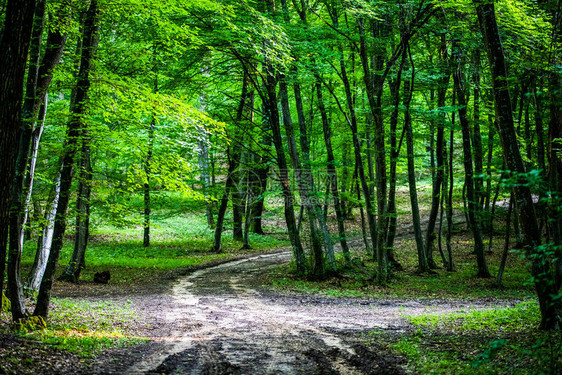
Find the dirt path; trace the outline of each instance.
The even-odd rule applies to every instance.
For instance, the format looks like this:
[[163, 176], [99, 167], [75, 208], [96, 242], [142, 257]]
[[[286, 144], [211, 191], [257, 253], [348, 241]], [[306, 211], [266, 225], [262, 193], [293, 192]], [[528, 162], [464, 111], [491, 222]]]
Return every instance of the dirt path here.
[[100, 373], [115, 372], [133, 374], [372, 374], [390, 374], [403, 373], [402, 360], [391, 355], [384, 349], [365, 344], [369, 333], [377, 329], [398, 334], [409, 329], [403, 316], [427, 313], [439, 314], [487, 306], [460, 301], [411, 301], [338, 298], [299, 295], [295, 296], [279, 295], [260, 286], [261, 276], [279, 265], [290, 260], [291, 253], [286, 252], [256, 256], [197, 271], [180, 279], [174, 285], [170, 296], [145, 296], [136, 301], [149, 321], [146, 330], [152, 343], [129, 350], [118, 350], [93, 368]]

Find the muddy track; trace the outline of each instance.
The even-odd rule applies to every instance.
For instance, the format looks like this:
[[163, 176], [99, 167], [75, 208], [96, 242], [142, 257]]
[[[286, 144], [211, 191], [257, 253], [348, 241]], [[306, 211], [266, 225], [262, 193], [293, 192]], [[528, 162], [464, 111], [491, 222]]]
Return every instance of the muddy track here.
[[[261, 287], [262, 276], [281, 264], [288, 262], [292, 256], [288, 250], [279, 253], [260, 255], [197, 271], [178, 280], [174, 285], [170, 296], [160, 296], [160, 302], [152, 300], [147, 295], [145, 302], [151, 305], [155, 328], [154, 335], [150, 335], [151, 343], [139, 354], [122, 357], [121, 366], [125, 363], [136, 362], [120, 369], [119, 373], [140, 374], [404, 374], [403, 361], [382, 348], [367, 344], [369, 331], [380, 330], [400, 334], [409, 329], [403, 315], [415, 315], [425, 313], [442, 314], [474, 307], [473, 303], [462, 301], [431, 301], [358, 299], [354, 298], [332, 298], [302, 295], [281, 295]], [[97, 369], [102, 373], [112, 372], [108, 367]], [[487, 308], [482, 304], [476, 308]]]

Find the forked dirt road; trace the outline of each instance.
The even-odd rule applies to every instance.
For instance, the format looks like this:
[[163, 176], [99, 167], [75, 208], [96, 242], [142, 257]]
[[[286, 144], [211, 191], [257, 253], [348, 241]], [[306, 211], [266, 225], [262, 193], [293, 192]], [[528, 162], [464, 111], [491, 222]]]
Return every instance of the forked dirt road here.
[[[290, 251], [261, 255], [197, 271], [178, 280], [169, 296], [143, 296], [144, 302], [151, 300], [145, 312], [153, 317], [146, 328], [152, 343], [132, 349], [115, 351], [113, 358], [101, 361], [91, 370], [102, 373], [115, 372], [133, 374], [372, 374], [396, 374], [405, 373], [403, 360], [394, 356], [383, 348], [367, 344], [371, 332], [378, 330], [400, 334], [409, 329], [403, 315], [415, 315], [424, 313], [439, 314], [488, 306], [459, 301], [406, 301], [324, 297], [299, 295], [281, 295], [261, 287], [261, 276], [290, 259]], [[133, 303], [144, 303], [140, 300]]]

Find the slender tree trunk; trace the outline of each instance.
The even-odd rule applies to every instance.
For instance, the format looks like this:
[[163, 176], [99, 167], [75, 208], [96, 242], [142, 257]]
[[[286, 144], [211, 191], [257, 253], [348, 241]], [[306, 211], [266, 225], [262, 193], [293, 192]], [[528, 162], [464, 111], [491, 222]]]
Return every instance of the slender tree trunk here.
[[[463, 161], [465, 172], [466, 199], [468, 204], [468, 219], [474, 238], [474, 250], [477, 260], [478, 272], [476, 276], [486, 278], [491, 276], [488, 269], [485, 257], [484, 247], [481, 230], [479, 222], [479, 206], [475, 192], [474, 183], [474, 173], [472, 159], [471, 139], [466, 107], [467, 107], [465, 96], [464, 80], [460, 63], [453, 74], [455, 90], [459, 106], [458, 112], [460, 121], [463, 140]], [[454, 42], [453, 44], [454, 56], [458, 56], [458, 50], [459, 46]]]
[[[344, 63], [340, 61], [342, 80], [346, 93], [347, 104], [350, 112], [350, 119], [349, 124], [351, 128], [355, 158], [355, 162], [358, 169], [358, 176], [362, 188], [365, 201], [368, 226], [373, 250], [377, 249], [377, 224], [369, 186], [365, 174], [361, 152], [361, 147], [357, 125], [353, 98], [351, 92], [351, 88]], [[387, 280], [386, 252], [377, 253], [377, 259], [380, 257], [377, 270], [377, 280], [379, 284], [385, 284]]]
[[[225, 188], [220, 202], [214, 235], [214, 240], [212, 250], [213, 251], [218, 253], [222, 251], [221, 240], [225, 216], [228, 203], [228, 199], [236, 185], [237, 171], [239, 164], [239, 158], [240, 154], [238, 145], [234, 145], [230, 146], [227, 146], [228, 173], [225, 184]], [[239, 124], [242, 119], [244, 110], [248, 97], [248, 74], [244, 72], [242, 91], [236, 117], [236, 123]], [[238, 142], [236, 133], [233, 137], [233, 142]]]
[[[335, 165], [336, 161], [334, 155], [332, 144], [332, 133], [330, 124], [327, 117], [320, 82], [320, 76], [316, 72], [316, 89], [318, 102], [318, 106], [320, 111], [323, 127], [324, 140], [326, 148], [327, 158], [327, 164], [328, 182], [330, 187], [338, 224], [338, 231], [340, 242], [346, 265], [351, 265], [351, 256], [347, 243], [344, 225], [344, 214], [342, 210], [338, 188], [338, 183]], [[331, 258], [335, 257], [334, 256], [332, 248]], [[335, 264], [335, 259], [332, 260]]]
[[[444, 185], [444, 191], [447, 191], [446, 206], [447, 227], [446, 242], [446, 246], [449, 257], [449, 266], [448, 271], [453, 271], [454, 267], [452, 259], [452, 244], [451, 242], [453, 226], [453, 205], [454, 179], [453, 171], [454, 172], [453, 164], [454, 160], [454, 141], [455, 121], [456, 117], [454, 111], [451, 116], [451, 124], [449, 140], [449, 153], [447, 174]], [[453, 90], [452, 105], [454, 107], [456, 100], [456, 96]], [[448, 187], [448, 192], [445, 188]]]
[[77, 143], [81, 128], [83, 128], [83, 116], [86, 111], [90, 81], [89, 75], [91, 70], [93, 57], [98, 43], [98, 13], [97, 0], [91, 0], [85, 19], [81, 60], [75, 97], [71, 104], [71, 118], [68, 125], [67, 139], [61, 172], [61, 189], [54, 226], [53, 243], [38, 294], [37, 303], [33, 315], [47, 318], [51, 296], [51, 290], [56, 268], [63, 242], [63, 238], [66, 227], [66, 213], [70, 196], [70, 190], [72, 181], [74, 156], [77, 150]]
[[[437, 268], [432, 256], [435, 238], [435, 226], [441, 201], [441, 192], [443, 188], [445, 169], [444, 133], [445, 127], [445, 115], [441, 109], [445, 107], [446, 95], [449, 84], [450, 76], [449, 70], [447, 66], [448, 62], [446, 42], [444, 33], [441, 37], [440, 56], [441, 56], [440, 63], [443, 70], [443, 76], [439, 81], [439, 85], [437, 89], [437, 105], [439, 113], [437, 123], [437, 130], [435, 150], [436, 158], [436, 168], [433, 181], [432, 190], [432, 199], [426, 234], [425, 246], [428, 256], [428, 266], [431, 268]], [[445, 269], [448, 262], [444, 261]]]
[[[375, 181], [377, 198], [377, 210], [380, 223], [384, 223], [386, 212], [386, 165], [385, 146], [384, 142], [385, 136], [384, 125], [382, 120], [381, 103], [380, 94], [382, 90], [376, 90], [374, 84], [371, 80], [371, 72], [368, 61], [363, 19], [358, 19], [358, 24], [360, 35], [360, 56], [362, 64], [364, 76], [364, 83], [374, 124], [374, 136], [376, 175]], [[385, 283], [387, 276], [387, 253], [384, 248], [385, 234], [382, 230], [377, 231], [376, 223], [373, 219], [373, 232], [374, 236], [373, 241], [377, 263], [377, 278], [379, 283]], [[380, 77], [378, 84], [383, 86]]]
[[511, 217], [512, 215], [514, 198], [513, 193], [511, 193], [508, 210], [506, 222], [506, 231], [504, 247], [500, 264], [496, 278], [495, 283], [498, 287], [502, 285], [502, 279], [506, 264], [508, 254], [509, 250], [510, 237]]
[[41, 226], [41, 233], [37, 242], [37, 248], [32, 268], [27, 278], [27, 288], [35, 291], [39, 289], [42, 277], [44, 273], [51, 248], [53, 238], [54, 224], [60, 193], [60, 171], [58, 171], [56, 177], [55, 182], [51, 190], [45, 212], [44, 221]]
[[485, 216], [486, 220], [483, 220], [485, 230], [489, 231], [491, 227], [491, 223], [490, 212], [491, 208], [490, 206], [490, 202], [492, 187], [492, 159], [494, 146], [495, 128], [494, 122], [490, 113], [489, 118], [489, 125], [487, 148], [487, 165], [486, 170], [487, 178], [486, 187], [484, 208]]
[[91, 163], [91, 154], [90, 149], [91, 137], [89, 129], [83, 129], [81, 136], [81, 142], [80, 159], [78, 165], [79, 169], [78, 176], [79, 183], [78, 190], [78, 195], [76, 205], [77, 216], [76, 217], [76, 227], [75, 240], [73, 252], [70, 262], [59, 279], [76, 283], [79, 281], [81, 272], [85, 267], [85, 256], [89, 238], [90, 206], [91, 186], [93, 175]]
[[[314, 275], [320, 278], [324, 276], [324, 256], [322, 252], [322, 247], [320, 231], [318, 227], [320, 220], [321, 212], [314, 196], [314, 181], [308, 167], [301, 168], [300, 156], [298, 152], [294, 133], [288, 98], [288, 90], [284, 75], [282, 75], [279, 84], [279, 97], [281, 105], [283, 122], [290, 157], [298, 187], [301, 201], [301, 205], [306, 211], [310, 230], [312, 257], [312, 266]], [[335, 258], [332, 263], [329, 259], [328, 266], [328, 271], [335, 271]]]
[[[406, 139], [409, 191], [412, 214], [412, 219], [418, 257], [418, 268], [419, 272], [425, 272], [429, 269], [426, 254], [424, 247], [423, 237], [421, 228], [416, 185], [415, 168], [415, 156], [412, 123], [410, 112], [410, 105], [414, 88], [414, 80], [415, 72], [412, 66], [411, 79], [404, 82], [404, 101], [403, 103], [405, 108], [404, 123]], [[408, 53], [405, 48], [404, 54]]]
[[473, 69], [474, 69], [472, 77], [473, 85], [473, 115], [472, 138], [474, 166], [474, 182], [475, 198], [479, 209], [478, 214], [478, 220], [481, 221], [482, 214], [481, 210], [484, 203], [483, 169], [483, 157], [484, 157], [480, 125], [480, 55], [480, 49], [473, 49]]
[[145, 175], [145, 181], [143, 185], [144, 203], [143, 239], [143, 247], [149, 247], [150, 245], [151, 201], [151, 195], [150, 182], [152, 169], [151, 168], [152, 156], [153, 154], [154, 138], [156, 119], [155, 121], [154, 115], [148, 128], [148, 135], [147, 154], [143, 164]]
[[45, 96], [43, 104], [39, 113], [38, 121], [38, 126], [33, 130], [32, 135], [29, 160], [27, 170], [24, 188], [25, 196], [21, 223], [20, 236], [20, 248], [23, 248], [27, 222], [29, 217], [29, 213], [31, 206], [33, 187], [39, 147], [39, 143], [41, 138], [44, 127], [47, 108], [47, 96]]
[[385, 245], [389, 262], [394, 269], [399, 270], [403, 270], [402, 265], [395, 259], [394, 250], [394, 243], [396, 235], [397, 225], [396, 193], [397, 179], [397, 165], [404, 133], [404, 127], [399, 144], [397, 138], [397, 129], [400, 101], [400, 84], [404, 61], [402, 62], [397, 73], [396, 80], [390, 84], [391, 95], [393, 104], [393, 110], [390, 119], [390, 155], [389, 178], [388, 202], [386, 223], [384, 226], [386, 233]]
[[[228, 173], [222, 198], [221, 199], [217, 216], [216, 224], [214, 233], [214, 237], [213, 246], [211, 250], [214, 252], [218, 253], [222, 252], [221, 239], [225, 215], [228, 203], [228, 198], [232, 189], [234, 185], [234, 181], [232, 177], [234, 170], [235, 164], [229, 160], [229, 166]], [[227, 155], [228, 159], [231, 159], [229, 148], [227, 148]]]
[[[279, 170], [279, 176], [284, 200], [285, 216], [289, 236], [293, 249], [298, 273], [303, 274], [305, 270], [305, 257], [297, 227], [294, 211], [293, 195], [290, 185], [286, 159], [283, 147], [283, 142], [281, 134], [279, 115], [277, 108], [277, 98], [276, 89], [277, 81], [274, 75], [273, 69], [269, 65], [265, 81], [266, 95], [265, 99], [267, 112], [266, 113], [269, 119], [273, 136], [272, 138], [277, 156], [277, 163]], [[313, 268], [312, 272], [316, 275], [322, 274], [322, 270]], [[312, 266], [321, 264], [320, 259], [315, 259]], [[323, 254], [315, 254], [316, 258]]]

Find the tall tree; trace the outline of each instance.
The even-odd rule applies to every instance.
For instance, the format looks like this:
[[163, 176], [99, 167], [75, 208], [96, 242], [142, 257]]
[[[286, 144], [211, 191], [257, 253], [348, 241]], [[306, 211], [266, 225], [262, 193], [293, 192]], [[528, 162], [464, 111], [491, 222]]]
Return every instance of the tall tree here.
[[542, 319], [540, 326], [544, 329], [553, 329], [559, 325], [561, 313], [561, 301], [555, 299], [558, 294], [556, 287], [551, 278], [550, 264], [540, 252], [541, 240], [533, 201], [529, 187], [525, 180], [525, 169], [518, 145], [514, 124], [505, 58], [496, 19], [495, 4], [474, 0], [481, 31], [484, 37], [491, 75], [498, 131], [502, 144], [504, 159], [508, 170], [515, 175], [518, 181], [513, 187], [516, 203], [516, 209], [523, 234], [526, 254], [531, 264], [531, 270], [538, 297]]
[[464, 87], [464, 76], [462, 72], [462, 64], [463, 60], [460, 54], [460, 47], [455, 40], [453, 43], [453, 56], [457, 63], [456, 69], [453, 73], [454, 85], [459, 107], [458, 111], [462, 134], [463, 143], [463, 161], [465, 173], [466, 198], [468, 202], [468, 214], [469, 222], [474, 238], [474, 251], [476, 255], [478, 268], [477, 276], [486, 278], [491, 276], [486, 263], [482, 234], [479, 221], [480, 206], [475, 192], [474, 171], [472, 157], [471, 139], [467, 111], [466, 95]]
[[[15, 174], [16, 161], [19, 155], [18, 150], [20, 137], [22, 130], [21, 111], [26, 63], [28, 50], [30, 43], [36, 0], [8, 0], [6, 6], [4, 26], [0, 43], [0, 67], [0, 82], [2, 86], [0, 92], [0, 192], [0, 275], [4, 275], [9, 222], [12, 197], [13, 181]], [[25, 314], [24, 307], [16, 303], [12, 310], [13, 315], [17, 319], [23, 318]], [[17, 267], [19, 256], [16, 252], [12, 257]], [[3, 277], [0, 277], [0, 291], [3, 287]], [[9, 272], [16, 272], [18, 269], [8, 269]], [[16, 288], [15, 293], [20, 293]]]
[[33, 315], [46, 318], [48, 314], [52, 285], [58, 260], [63, 243], [63, 238], [66, 227], [66, 213], [70, 197], [70, 193], [73, 175], [73, 166], [78, 144], [81, 129], [85, 126], [84, 121], [84, 115], [87, 109], [89, 90], [91, 84], [90, 75], [92, 68], [93, 58], [98, 44], [99, 10], [97, 0], [91, 0], [84, 21], [82, 50], [75, 97], [72, 100], [70, 109], [71, 117], [68, 125], [67, 138], [61, 171], [61, 182], [60, 193], [54, 227], [53, 242], [39, 291], [36, 305]]

